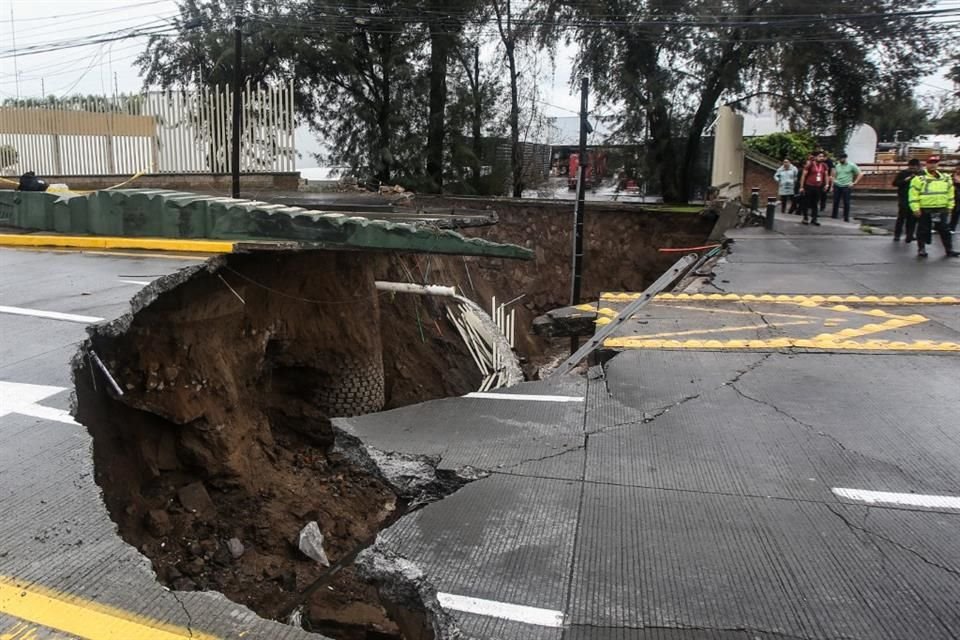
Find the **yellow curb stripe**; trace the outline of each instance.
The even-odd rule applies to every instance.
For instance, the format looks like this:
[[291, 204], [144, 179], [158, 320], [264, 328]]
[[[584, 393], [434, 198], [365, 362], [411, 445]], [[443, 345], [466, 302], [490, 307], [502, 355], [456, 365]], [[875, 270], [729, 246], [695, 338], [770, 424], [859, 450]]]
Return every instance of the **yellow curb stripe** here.
[[960, 343], [927, 341], [895, 342], [880, 340], [855, 341], [834, 339], [826, 340], [815, 338], [808, 339], [782, 338], [759, 340], [687, 340], [683, 341], [658, 339], [650, 339], [640, 336], [611, 338], [604, 341], [604, 346], [610, 348], [633, 349], [751, 349], [796, 348], [827, 350], [914, 351], [960, 352]]
[[[719, 301], [747, 301], [798, 304], [805, 306], [818, 306], [822, 303], [862, 303], [896, 305], [929, 304], [960, 304], [960, 296], [948, 295], [935, 296], [887, 295], [823, 295], [815, 294], [807, 295], [715, 293], [711, 294], [695, 293], [664, 293], [656, 296], [656, 300], [667, 301], [702, 300]], [[630, 292], [603, 292], [600, 300], [626, 301], [639, 298], [641, 294]]]
[[34, 585], [20, 586], [12, 579], [0, 576], [0, 612], [35, 624], [90, 640], [181, 640], [189, 637], [195, 640], [216, 640], [215, 636], [167, 624], [125, 611], [58, 592]]
[[139, 238], [92, 236], [24, 235], [7, 234], [0, 234], [0, 246], [25, 247], [62, 247], [82, 249], [101, 249], [154, 250], [180, 252], [231, 253], [234, 249], [234, 243], [221, 241], [153, 238]]

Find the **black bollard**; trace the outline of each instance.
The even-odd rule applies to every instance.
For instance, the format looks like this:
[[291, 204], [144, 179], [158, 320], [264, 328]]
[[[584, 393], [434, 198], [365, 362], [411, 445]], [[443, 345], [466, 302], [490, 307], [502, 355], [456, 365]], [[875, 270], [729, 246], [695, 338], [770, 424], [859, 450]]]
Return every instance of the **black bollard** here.
[[751, 211], [755, 212], [759, 212], [759, 202], [760, 194], [759, 196], [760, 188], [758, 187], [753, 187], [751, 191], [750, 201], [750, 205]]
[[776, 209], [776, 198], [772, 197], [767, 197], [766, 214], [764, 225], [766, 230], [773, 230], [774, 226], [775, 213]]

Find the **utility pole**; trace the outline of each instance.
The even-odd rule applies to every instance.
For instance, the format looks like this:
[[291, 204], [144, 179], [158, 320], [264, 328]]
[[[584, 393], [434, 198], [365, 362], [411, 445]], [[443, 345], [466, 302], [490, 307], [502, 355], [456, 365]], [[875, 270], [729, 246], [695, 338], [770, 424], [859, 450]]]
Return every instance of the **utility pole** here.
[[14, 10], [11, 3], [10, 14], [11, 37], [13, 53], [13, 63], [16, 92], [16, 96], [19, 101], [20, 98], [20, 77], [18, 68], [17, 49], [15, 34], [15, 23]]
[[232, 108], [231, 166], [232, 174], [232, 186], [231, 193], [233, 198], [240, 198], [240, 147], [241, 125], [241, 104], [242, 66], [241, 47], [242, 39], [241, 34], [242, 18], [239, 12], [235, 14], [234, 27], [234, 68]]
[[[582, 78], [581, 84], [580, 132], [579, 141], [579, 155], [576, 197], [574, 217], [572, 265], [572, 282], [570, 302], [571, 306], [578, 305], [580, 301], [584, 250], [583, 245], [583, 237], [586, 175], [589, 164], [587, 153], [587, 136], [589, 125], [587, 118], [589, 82], [588, 78]], [[570, 343], [571, 354], [577, 351], [579, 344], [578, 336], [572, 336]]]

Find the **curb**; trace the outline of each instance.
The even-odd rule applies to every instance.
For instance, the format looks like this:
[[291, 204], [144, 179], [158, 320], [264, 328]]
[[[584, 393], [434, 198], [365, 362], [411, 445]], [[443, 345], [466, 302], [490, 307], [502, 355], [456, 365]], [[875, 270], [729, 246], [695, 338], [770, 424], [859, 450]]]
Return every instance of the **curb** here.
[[233, 253], [236, 243], [221, 241], [169, 239], [159, 238], [137, 238], [94, 236], [27, 235], [13, 234], [0, 234], [0, 246], [17, 247], [50, 247], [88, 249], [116, 249], [164, 251], [190, 253]]

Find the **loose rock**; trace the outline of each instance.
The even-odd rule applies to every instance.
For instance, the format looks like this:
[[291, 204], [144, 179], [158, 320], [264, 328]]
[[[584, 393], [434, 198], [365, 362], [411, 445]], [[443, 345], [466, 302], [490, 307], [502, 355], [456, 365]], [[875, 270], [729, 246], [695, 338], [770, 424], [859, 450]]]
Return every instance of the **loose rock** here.
[[298, 549], [308, 557], [314, 560], [324, 566], [329, 566], [330, 564], [323, 547], [324, 538], [316, 521], [311, 521], [301, 530], [298, 540]]
[[243, 555], [245, 551], [245, 547], [239, 539], [235, 538], [232, 538], [227, 541], [227, 548], [234, 559], [238, 559]]
[[146, 514], [145, 521], [145, 525], [149, 533], [156, 537], [162, 537], [168, 535], [172, 530], [172, 526], [169, 515], [166, 511], [159, 509], [155, 509], [150, 511]]
[[206, 490], [202, 482], [196, 482], [183, 487], [178, 490], [178, 497], [183, 507], [189, 511], [202, 516], [208, 516], [215, 515], [216, 509], [214, 504]]

